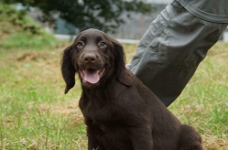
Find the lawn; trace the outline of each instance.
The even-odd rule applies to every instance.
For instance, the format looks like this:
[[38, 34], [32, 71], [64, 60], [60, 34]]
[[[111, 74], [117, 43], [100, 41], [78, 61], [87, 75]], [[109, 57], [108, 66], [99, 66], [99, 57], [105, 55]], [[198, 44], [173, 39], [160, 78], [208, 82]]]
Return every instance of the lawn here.
[[[82, 115], [78, 107], [78, 102], [81, 92], [80, 84], [78, 79], [76, 86], [66, 95], [64, 95], [65, 84], [60, 73], [60, 62], [63, 49], [70, 44], [63, 43], [56, 46], [50, 46], [43, 48], [34, 49], [30, 47], [22, 48], [0, 48], [0, 150], [14, 150], [18, 149], [39, 150], [85, 150], [87, 147], [87, 141], [85, 128]], [[180, 96], [169, 108], [182, 122], [193, 126], [199, 131], [203, 138], [203, 143], [206, 150], [228, 150], [228, 58], [228, 44], [218, 43], [209, 51], [207, 58], [202, 62], [194, 76], [189, 83]], [[129, 62], [136, 49], [137, 45], [124, 45], [127, 61]]]

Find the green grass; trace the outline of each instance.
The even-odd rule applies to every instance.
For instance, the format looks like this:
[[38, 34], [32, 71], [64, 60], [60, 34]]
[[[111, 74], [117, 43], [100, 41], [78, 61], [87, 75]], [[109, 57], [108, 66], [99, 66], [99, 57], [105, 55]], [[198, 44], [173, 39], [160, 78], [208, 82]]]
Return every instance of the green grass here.
[[[79, 80], [76, 81], [76, 86], [66, 95], [64, 95], [65, 84], [60, 73], [60, 62], [62, 50], [70, 44], [60, 43], [51, 35], [46, 33], [27, 16], [15, 11], [13, 7], [0, 3], [0, 18], [3, 19], [0, 23], [0, 115], [0, 150], [77, 150], [83, 150], [87, 149], [87, 140], [85, 128], [82, 115], [78, 107], [78, 101], [81, 91]], [[217, 43], [209, 52], [207, 57], [201, 64], [193, 77], [179, 97], [169, 108], [177, 117], [183, 123], [188, 124], [194, 127], [199, 131], [203, 138], [204, 150], [228, 150], [228, 58], [228, 44], [222, 43]], [[130, 61], [136, 49], [137, 45], [124, 45], [127, 61]], [[29, 26], [36, 30], [36, 34], [32, 34], [31, 30], [25, 31], [23, 30]]]
[[[78, 89], [76, 92], [72, 92], [66, 96], [63, 94], [64, 84], [60, 79], [59, 66], [60, 53], [57, 53], [53, 50], [45, 51], [41, 50], [37, 51], [31, 51], [5, 50], [4, 57], [0, 57], [0, 115], [0, 135], [1, 143], [0, 149], [24, 149], [28, 148], [32, 149], [80, 149], [84, 145], [76, 142], [85, 140], [85, 131], [82, 121], [76, 126], [72, 127], [72, 122], [74, 122], [76, 116], [75, 111], [71, 111], [77, 106], [75, 106], [70, 110], [66, 107], [70, 107], [70, 103], [76, 103], [81, 91], [77, 84]], [[63, 109], [61, 103], [66, 103], [67, 101], [71, 102]], [[67, 112], [60, 112], [65, 110]]]
[[[62, 50], [70, 44], [60, 43], [51, 35], [43, 31], [32, 19], [20, 12], [16, 11], [13, 7], [0, 3], [0, 18], [2, 19], [0, 23], [0, 115], [0, 150], [28, 149], [29, 150], [85, 150], [87, 147], [87, 140], [85, 128], [82, 115], [78, 107], [78, 102], [81, 92], [79, 81], [76, 81], [76, 86], [66, 95], [64, 95], [65, 84], [60, 73], [60, 62]], [[183, 123], [191, 125], [197, 129], [203, 137], [203, 143], [206, 150], [223, 150], [228, 149], [228, 67], [228, 44], [218, 43], [209, 52], [207, 57], [200, 66], [192, 79], [186, 87], [180, 96], [169, 108]], [[136, 49], [137, 45], [124, 45], [127, 61], [130, 61]], [[25, 30], [29, 27], [31, 30]]]
[[[191, 81], [187, 86], [180, 97], [178, 99], [170, 108], [171, 110], [176, 111], [178, 118], [182, 119], [184, 123], [191, 124], [195, 126], [202, 134], [207, 134], [208, 132], [213, 135], [223, 138], [228, 138], [228, 77], [228, 62], [227, 58], [228, 52], [227, 44], [223, 44], [219, 43], [209, 52], [208, 56], [205, 61], [201, 64], [195, 75]], [[178, 112], [182, 109], [183, 113]]]
[[30, 49], [28, 48], [36, 49], [40, 49], [48, 47], [53, 48], [58, 42], [58, 40], [56, 39], [51, 35], [47, 33], [42, 33], [42, 35], [34, 35], [30, 33], [20, 32], [19, 32], [11, 34], [7, 39], [1, 41], [0, 44], [1, 48], [7, 49], [11, 49], [17, 47], [21, 48], [22, 49]]
[[44, 31], [41, 26], [34, 22], [34, 20], [27, 15], [24, 11], [20, 10], [15, 10], [14, 6], [7, 5], [1, 2], [0, 3], [0, 19], [1, 17], [0, 26], [1, 26], [0, 31], [0, 50], [3, 49], [10, 49], [14, 48], [25, 49], [40, 49], [49, 47], [52, 48], [60, 41], [56, 40], [53, 35], [49, 34]]
[[[0, 57], [0, 150], [20, 149], [51, 150], [57, 149], [62, 150], [84, 150], [87, 146], [87, 141], [85, 127], [83, 122], [83, 118], [78, 107], [78, 100], [80, 96], [81, 90], [78, 79], [76, 86], [66, 95], [63, 94], [65, 85], [60, 72], [60, 64], [61, 54], [63, 50], [68, 45], [64, 45], [51, 49], [47, 48], [36, 50], [18, 50], [17, 48], [5, 50], [1, 50]], [[228, 141], [228, 70], [227, 49], [228, 45], [223, 43], [219, 43], [209, 52], [208, 56], [199, 67], [194, 76], [181, 95], [169, 108], [182, 122], [193, 126], [203, 135], [205, 149], [227, 149]], [[136, 45], [124, 45], [127, 56], [127, 61], [129, 62], [136, 48]]]
[[205, 140], [205, 145], [212, 145], [207, 147], [207, 149], [228, 149], [228, 141], [227, 143], [228, 135], [228, 64], [228, 58], [227, 60], [228, 52], [228, 44], [218, 43], [209, 52], [207, 57], [200, 65], [193, 78], [186, 87], [181, 95], [169, 109], [184, 123], [189, 124], [195, 127], [203, 136]]

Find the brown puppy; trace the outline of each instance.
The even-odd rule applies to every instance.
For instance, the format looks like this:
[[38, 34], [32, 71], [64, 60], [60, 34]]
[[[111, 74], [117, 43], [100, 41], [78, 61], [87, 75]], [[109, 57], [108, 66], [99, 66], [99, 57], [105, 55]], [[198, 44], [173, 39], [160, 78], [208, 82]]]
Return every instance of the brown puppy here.
[[195, 129], [187, 125], [183, 125], [176, 118], [160, 101], [150, 90], [146, 87], [130, 72], [125, 68], [124, 55], [123, 49], [120, 43], [106, 35], [105, 33], [95, 29], [89, 29], [80, 33], [75, 40], [73, 44], [64, 50], [62, 62], [62, 74], [66, 84], [65, 94], [75, 85], [75, 73], [78, 73], [81, 81], [82, 89], [82, 93], [79, 105], [82, 112], [87, 126], [88, 146], [88, 150], [174, 150], [202, 150], [201, 141], [201, 137]]

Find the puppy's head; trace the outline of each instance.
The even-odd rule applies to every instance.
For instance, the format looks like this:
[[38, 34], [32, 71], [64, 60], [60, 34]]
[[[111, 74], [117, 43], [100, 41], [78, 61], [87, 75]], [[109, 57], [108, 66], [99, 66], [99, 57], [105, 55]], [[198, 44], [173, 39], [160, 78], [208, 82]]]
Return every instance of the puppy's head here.
[[78, 73], [83, 87], [90, 88], [98, 86], [106, 81], [111, 78], [115, 78], [119, 76], [121, 72], [125, 67], [124, 59], [124, 55], [122, 45], [114, 39], [111, 38], [103, 32], [95, 29], [89, 29], [80, 33], [76, 38], [73, 44], [64, 50], [63, 54], [62, 63], [62, 74], [64, 79], [66, 83], [66, 87], [65, 92], [66, 93], [74, 86], [75, 82], [75, 73]]

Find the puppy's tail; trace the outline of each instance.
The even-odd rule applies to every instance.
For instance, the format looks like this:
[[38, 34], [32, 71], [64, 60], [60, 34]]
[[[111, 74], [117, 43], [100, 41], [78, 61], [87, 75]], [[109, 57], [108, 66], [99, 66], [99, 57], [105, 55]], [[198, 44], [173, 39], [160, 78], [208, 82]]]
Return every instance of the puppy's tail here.
[[180, 125], [179, 133], [178, 146], [178, 150], [203, 150], [202, 143], [202, 139], [199, 133], [192, 127], [188, 125], [182, 125], [181, 127]]

